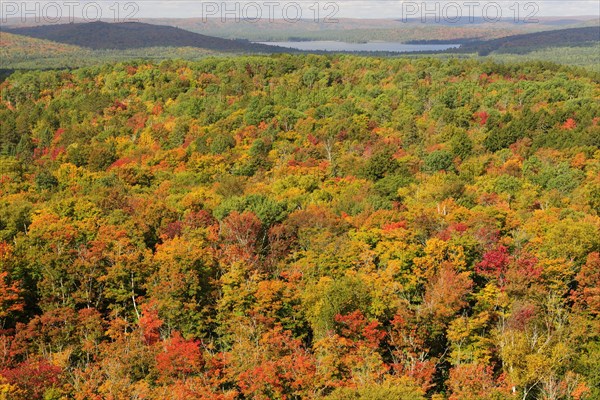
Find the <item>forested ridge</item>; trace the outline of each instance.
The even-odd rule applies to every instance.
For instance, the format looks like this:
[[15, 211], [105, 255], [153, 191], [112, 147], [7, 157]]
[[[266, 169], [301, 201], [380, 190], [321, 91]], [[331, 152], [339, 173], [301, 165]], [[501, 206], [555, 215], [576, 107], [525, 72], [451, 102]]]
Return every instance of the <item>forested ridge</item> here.
[[384, 59], [347, 56], [283, 56], [210, 58], [200, 61], [129, 62], [74, 70], [15, 72], [0, 85], [0, 398], [15, 399], [438, 399], [594, 399], [600, 397], [600, 102], [600, 77], [590, 72], [543, 63], [501, 64], [468, 60]]
[[71, 45], [94, 49], [117, 49], [121, 50], [154, 47], [190, 47], [223, 52], [272, 53], [282, 52], [287, 49], [250, 42], [246, 40], [233, 40], [199, 34], [175, 27], [134, 22], [111, 23], [96, 21], [97, 22], [41, 25], [30, 27], [21, 27], [10, 29], [3, 29], [9, 33]]
[[481, 55], [487, 55], [494, 51], [505, 53], [527, 53], [547, 47], [567, 47], [588, 46], [592, 45], [597, 46], [600, 41], [600, 26], [564, 29], [551, 31], [547, 31], [510, 36], [486, 41], [476, 41], [472, 43], [466, 43], [461, 46], [461, 51], [468, 52], [473, 52], [475, 51]]

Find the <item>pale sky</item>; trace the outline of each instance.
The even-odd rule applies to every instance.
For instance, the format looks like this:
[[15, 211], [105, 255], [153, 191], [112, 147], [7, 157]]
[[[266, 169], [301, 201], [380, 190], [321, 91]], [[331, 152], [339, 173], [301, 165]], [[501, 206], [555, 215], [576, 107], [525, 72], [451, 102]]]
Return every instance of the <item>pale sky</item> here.
[[[322, 15], [335, 12], [337, 18], [401, 18], [407, 14], [418, 17], [425, 12], [425, 8], [433, 10], [437, 5], [439, 12], [444, 12], [449, 15], [458, 10], [466, 19], [471, 13], [477, 17], [482, 17], [485, 12], [490, 13], [489, 17], [493, 18], [496, 8], [495, 4], [500, 5], [503, 10], [502, 15], [509, 18], [514, 16], [517, 7], [522, 18], [530, 14], [540, 16], [558, 16], [562, 17], [587, 15], [600, 16], [600, 0], [539, 0], [535, 1], [503, 0], [414, 0], [374, 0], [370, 1], [356, 0], [260, 0], [253, 1], [243, 0], [209, 0], [205, 1], [197, 0], [142, 0], [135, 3], [139, 5], [139, 14], [142, 18], [149, 17], [200, 17], [205, 13], [212, 13], [214, 9], [209, 3], [216, 5], [216, 12], [218, 16], [230, 7], [234, 9], [236, 2], [241, 10], [250, 3], [257, 4], [260, 8], [264, 19], [271, 10], [276, 18], [281, 18], [282, 10], [287, 4], [290, 14], [295, 8], [291, 3], [299, 3], [304, 11], [303, 17], [310, 16], [314, 11], [313, 5], [317, 5]], [[254, 11], [252, 4], [248, 12]], [[271, 7], [270, 3], [279, 3]]]
[[95, 19], [100, 13], [102, 19], [113, 19], [116, 14], [121, 21], [131, 16], [136, 19], [149, 18], [226, 18], [230, 20], [236, 16], [246, 19], [260, 16], [259, 20], [295, 18], [310, 20], [318, 15], [321, 20], [328, 16], [332, 18], [353, 18], [422, 19], [426, 16], [429, 22], [437, 17], [447, 20], [461, 15], [461, 23], [473, 17], [479, 20], [485, 18], [492, 20], [499, 16], [509, 19], [519, 18], [519, 22], [537, 17], [600, 16], [600, 0], [455, 0], [281, 0], [34, 0], [0, 0], [0, 18], [30, 16], [32, 11], [45, 16], [54, 17], [58, 9], [64, 20], [69, 15], [79, 18]]

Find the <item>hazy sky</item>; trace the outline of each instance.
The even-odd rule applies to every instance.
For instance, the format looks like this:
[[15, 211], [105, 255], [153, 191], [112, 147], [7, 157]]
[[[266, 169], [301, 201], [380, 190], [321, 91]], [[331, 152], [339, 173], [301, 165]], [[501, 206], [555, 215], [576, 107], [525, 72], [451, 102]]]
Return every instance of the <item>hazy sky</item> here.
[[[294, 3], [300, 4], [303, 10], [303, 17], [311, 16], [314, 12], [312, 5], [316, 5], [322, 16], [335, 12], [336, 16], [340, 18], [400, 18], [406, 15], [419, 18], [425, 13], [425, 9], [434, 10], [436, 6], [440, 14], [451, 16], [458, 12], [467, 19], [471, 14], [481, 18], [485, 12], [492, 19], [496, 14], [496, 3], [502, 7], [504, 17], [513, 17], [518, 7], [521, 19], [530, 14], [540, 16], [561, 16], [600, 15], [600, 0], [576, 0], [572, 1], [556, 0], [521, 1], [517, 0], [479, 0], [417, 0], [413, 1], [405, 0], [374, 0], [370, 1], [356, 0], [266, 0], [247, 1], [225, 0], [227, 6], [223, 7], [223, 0], [206, 1], [194, 0], [142, 0], [136, 2], [139, 6], [139, 15], [143, 17], [199, 17], [205, 14], [216, 13], [217, 17], [225, 13], [225, 9], [234, 9], [236, 2], [240, 10], [250, 3], [258, 4], [261, 10], [262, 18], [266, 18], [271, 10], [277, 19], [282, 17], [284, 7], [288, 5], [287, 12], [290, 13], [289, 17], [293, 18]], [[247, 8], [249, 14], [255, 10], [253, 5]], [[279, 3], [279, 5], [269, 6], [270, 2]], [[216, 5], [215, 9], [207, 3], [212, 3]]]
[[76, 18], [95, 19], [99, 13], [104, 20], [118, 15], [120, 21], [129, 16], [136, 18], [154, 18], [167, 17], [174, 18], [201, 17], [233, 19], [237, 16], [243, 19], [298, 19], [310, 20], [317, 16], [321, 19], [328, 16], [335, 18], [381, 18], [400, 19], [404, 18], [419, 19], [426, 17], [430, 22], [437, 17], [446, 21], [461, 15], [463, 22], [471, 17], [493, 19], [499, 16], [512, 19], [519, 18], [520, 22], [528, 18], [554, 16], [561, 17], [591, 15], [600, 17], [600, 0], [539, 0], [535, 1], [525, 0], [376, 0], [369, 1], [359, 0], [34, 0], [0, 0], [0, 17], [21, 17], [32, 9], [36, 10], [43, 15], [52, 17], [56, 15], [57, 6], [61, 9], [63, 20], [68, 12]]

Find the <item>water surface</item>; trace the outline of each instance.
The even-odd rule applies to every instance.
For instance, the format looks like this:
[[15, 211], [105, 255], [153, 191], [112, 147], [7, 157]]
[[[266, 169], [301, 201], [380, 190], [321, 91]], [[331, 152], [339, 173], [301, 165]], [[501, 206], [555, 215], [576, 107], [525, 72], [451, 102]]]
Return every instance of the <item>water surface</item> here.
[[395, 42], [380, 42], [354, 43], [334, 41], [284, 41], [282, 42], [258, 42], [258, 43], [308, 51], [354, 51], [361, 52], [365, 51], [388, 52], [395, 52], [402, 53], [407, 52], [430, 51], [439, 51], [461, 46], [457, 44], [407, 44]]

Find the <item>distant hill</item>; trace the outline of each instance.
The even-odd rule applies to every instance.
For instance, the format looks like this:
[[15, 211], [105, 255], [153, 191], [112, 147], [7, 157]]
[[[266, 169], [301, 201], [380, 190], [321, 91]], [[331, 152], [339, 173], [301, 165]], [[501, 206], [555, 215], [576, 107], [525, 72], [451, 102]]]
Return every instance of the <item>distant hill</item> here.
[[151, 47], [192, 47], [223, 52], [238, 52], [267, 53], [290, 52], [290, 50], [268, 45], [255, 44], [245, 40], [233, 40], [204, 35], [169, 26], [156, 25], [134, 22], [118, 23], [93, 22], [89, 23], [77, 23], [54, 25], [47, 25], [8, 29], [4, 28], [3, 31], [20, 35], [99, 50], [100, 49], [113, 49], [120, 50]]
[[[547, 27], [553, 26], [566, 28], [578, 25], [579, 27], [597, 22], [597, 18], [588, 16], [580, 17], [575, 16], [573, 17], [536, 17], [538, 23], [528, 22], [525, 23], [521, 20], [517, 20], [513, 17], [509, 17], [501, 18], [492, 24], [496, 25], [501, 24], [519, 26], [525, 29], [530, 28], [534, 29], [536, 25], [543, 25]], [[423, 21], [422, 17], [416, 18], [408, 18], [405, 20], [396, 20], [406, 24], [433, 25], [464, 26], [490, 25], [490, 21], [482, 17], [466, 18], [468, 17], [461, 18], [456, 21], [441, 18], [437, 21], [431, 16]]]
[[[598, 25], [598, 18], [588, 17], [539, 18], [539, 23], [517, 23], [509, 19], [491, 24], [480, 18], [471, 23], [467, 20], [454, 24], [439, 22], [422, 23], [420, 19], [405, 23], [395, 19], [361, 19], [339, 18], [338, 23], [316, 22], [311, 19], [305, 19], [292, 23], [279, 19], [270, 20], [265, 18], [256, 22], [227, 20], [223, 21], [219, 18], [142, 18], [138, 22], [156, 25], [171, 26], [199, 34], [227, 39], [245, 39], [256, 42], [284, 41], [293, 40], [333, 40], [351, 42], [383, 41], [406, 42], [418, 40], [446, 40], [450, 43], [462, 43], [475, 40], [486, 40], [526, 33]], [[45, 25], [43, 20], [37, 22], [32, 19], [24, 21], [19, 18], [8, 18], [1, 23], [7, 29]], [[69, 20], [65, 18], [57, 23], [68, 24]], [[75, 18], [74, 23], [85, 23], [86, 21]]]
[[31, 60], [37, 60], [44, 68], [50, 65], [45, 65], [50, 57], [65, 59], [86, 57], [90, 51], [77, 46], [17, 35], [9, 33], [3, 31], [0, 37], [0, 82], [9, 74], [13, 71], [14, 67], [20, 63], [27, 62]]
[[0, 38], [0, 80], [10, 71], [18, 69], [51, 69], [72, 68], [104, 64], [129, 60], [154, 60], [175, 59], [198, 60], [211, 55], [222, 55], [227, 53], [194, 47], [172, 47], [168, 46], [136, 48], [123, 50], [105, 49], [95, 49], [30, 37], [2, 31]]
[[471, 53], [477, 52], [480, 55], [484, 56], [494, 52], [505, 53], [522, 54], [542, 48], [549, 47], [575, 47], [594, 42], [600, 42], [600, 26], [576, 28], [547, 31], [510, 36], [502, 38], [483, 41], [477, 41], [463, 44], [460, 48], [460, 52]]
[[4, 57], [17, 52], [24, 55], [37, 55], [41, 53], [47, 53], [52, 52], [56, 54], [76, 53], [80, 48], [76, 46], [39, 39], [17, 35], [3, 31], [0, 40], [0, 66]]

